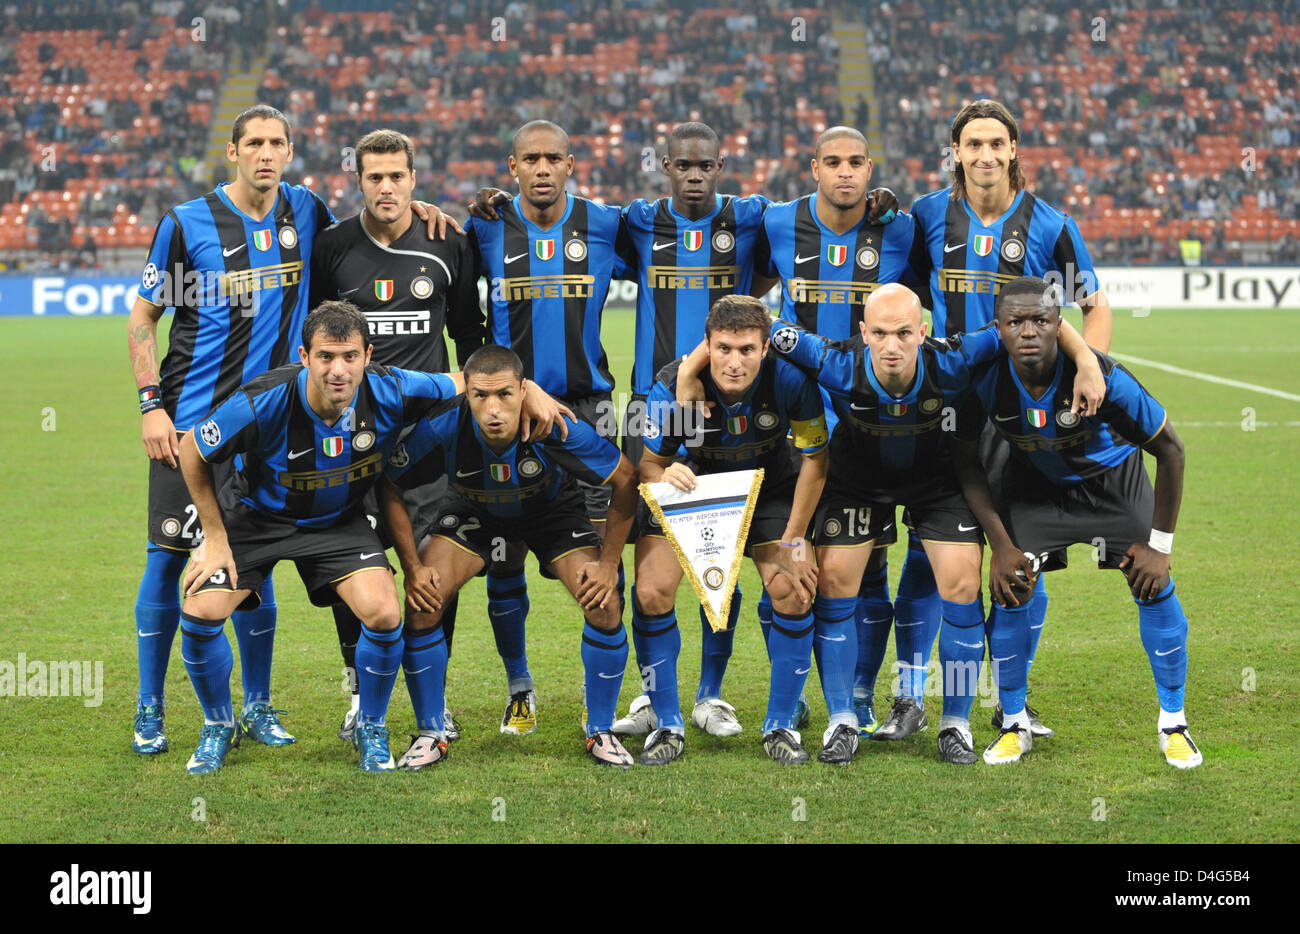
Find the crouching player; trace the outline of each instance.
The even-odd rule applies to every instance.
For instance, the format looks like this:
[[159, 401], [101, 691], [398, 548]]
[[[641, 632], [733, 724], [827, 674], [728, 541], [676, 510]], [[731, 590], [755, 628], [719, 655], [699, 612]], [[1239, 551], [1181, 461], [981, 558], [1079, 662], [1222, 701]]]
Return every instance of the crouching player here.
[[[615, 446], [582, 421], [569, 426], [566, 438], [559, 426], [536, 442], [523, 440], [522, 406], [541, 390], [523, 377], [523, 363], [511, 349], [491, 344], [476, 351], [465, 364], [466, 394], [460, 403], [422, 421], [390, 456], [379, 494], [405, 577], [409, 626], [404, 668], [420, 732], [400, 765], [418, 769], [446, 757], [443, 686], [447, 657], [439, 620], [448, 600], [510, 543], [521, 540], [537, 555], [544, 576], [560, 579], [585, 612], [581, 652], [585, 673], [587, 753], [598, 763], [626, 768], [634, 763], [611, 729], [628, 654], [617, 584], [620, 557], [632, 523], [637, 495], [635, 471]], [[430, 530], [412, 530], [400, 491], [446, 473], [451, 489]], [[580, 482], [613, 488], [603, 544], [588, 518]], [[422, 551], [416, 552], [416, 534], [433, 533]]]
[[[764, 478], [752, 518], [746, 547], [773, 602], [774, 617], [766, 636], [772, 668], [768, 710], [762, 729], [765, 751], [778, 762], [796, 764], [809, 761], [794, 726], [796, 707], [808, 673], [812, 636], [811, 606], [817, 580], [810, 547], [803, 542], [825, 481], [828, 432], [820, 391], [797, 368], [769, 354], [771, 318], [758, 298], [727, 295], [714, 303], [705, 321], [706, 342], [684, 360], [663, 367], [649, 396], [640, 479], [646, 483], [663, 480], [686, 492], [695, 488], [697, 474], [764, 468]], [[648, 765], [666, 764], [684, 753], [684, 727], [678, 699], [676, 668], [681, 645], [674, 606], [683, 571], [663, 531], [643, 506], [633, 592], [633, 638], [658, 728], [648, 736], [640, 761]], [[675, 401], [679, 373], [684, 380], [700, 380], [709, 415], [691, 432]], [[688, 454], [684, 461], [675, 458], [684, 443]], [[794, 447], [803, 454], [796, 462]]]
[[[1051, 553], [1077, 542], [1096, 545], [1099, 567], [1123, 570], [1138, 610], [1140, 636], [1154, 675], [1160, 709], [1157, 726], [1158, 745], [1170, 765], [1183, 769], [1199, 766], [1203, 757], [1189, 735], [1184, 711], [1188, 624], [1169, 574], [1170, 553], [1183, 488], [1184, 446], [1168, 422], [1166, 411], [1126, 369], [1104, 354], [1094, 352], [1106, 381], [1106, 401], [1090, 414], [1077, 415], [1061, 390], [1075, 374], [1076, 362], [1058, 354], [1058, 331], [1063, 327], [1055, 288], [1039, 277], [1022, 277], [1003, 286], [996, 306], [996, 324], [1009, 355], [977, 370], [972, 379], [975, 392], [1012, 449], [1001, 489], [1008, 492], [995, 511], [974, 449], [958, 445], [957, 464], [964, 491], [987, 534], [992, 552], [989, 586], [996, 605], [991, 612], [990, 648], [1004, 714], [1000, 735], [982, 754], [987, 764], [1013, 763], [1033, 746], [1025, 700], [1030, 644], [1028, 603], [1039, 572], [1061, 568]], [[1158, 463], [1154, 491], [1143, 464], [1142, 449], [1152, 454]]]
[[[830, 445], [829, 479], [816, 515], [818, 594], [814, 608], [819, 666], [830, 719], [819, 761], [847, 765], [858, 749], [859, 735], [852, 694], [856, 649], [853, 616], [859, 585], [873, 544], [898, 504], [906, 506], [905, 520], [921, 539], [934, 572], [942, 605], [940, 656], [944, 670], [945, 706], [938, 746], [943, 759], [959, 765], [976, 762], [968, 715], [983, 649], [984, 613], [980, 591], [981, 533], [954, 474], [949, 443], [955, 431], [977, 440], [985, 419], [968, 392], [972, 368], [997, 357], [1002, 349], [996, 331], [989, 328], [943, 341], [925, 340], [920, 301], [905, 285], [887, 284], [871, 293], [859, 329], [863, 339], [834, 343], [792, 327], [782, 328], [772, 338], [777, 351], [812, 374], [831, 397], [836, 422]], [[922, 705], [902, 691], [899, 739], [926, 728], [929, 723]], [[1098, 388], [1101, 376], [1081, 338], [1074, 334], [1071, 347], [1083, 362], [1082, 375]], [[954, 658], [953, 642], [967, 647]], [[918, 658], [912, 669], [925, 667]]]

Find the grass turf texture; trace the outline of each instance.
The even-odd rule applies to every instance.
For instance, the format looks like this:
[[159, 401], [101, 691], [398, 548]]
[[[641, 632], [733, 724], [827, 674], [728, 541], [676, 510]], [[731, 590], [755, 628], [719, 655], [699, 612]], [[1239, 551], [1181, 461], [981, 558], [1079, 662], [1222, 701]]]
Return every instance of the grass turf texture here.
[[[530, 568], [529, 656], [540, 692], [538, 733], [521, 739], [497, 733], [506, 687], [486, 616], [481, 578], [462, 597], [448, 695], [466, 736], [433, 772], [376, 776], [359, 773], [354, 752], [334, 736], [347, 701], [331, 615], [310, 606], [290, 563], [276, 571], [279, 619], [272, 694], [298, 744], [277, 750], [250, 744], [232, 751], [221, 773], [194, 779], [183, 772], [201, 724], [196, 700], [175, 647], [167, 679], [169, 754], [145, 759], [128, 749], [137, 687], [133, 607], [144, 555], [146, 470], [125, 350], [125, 319], [3, 319], [10, 401], [3, 411], [3, 614], [0, 660], [103, 660], [103, 705], [88, 709], [81, 698], [0, 697], [0, 842], [714, 841], [1288, 841], [1299, 837], [1291, 729], [1300, 716], [1300, 682], [1295, 659], [1300, 602], [1293, 584], [1300, 403], [1136, 366], [1130, 367], [1171, 412], [1188, 447], [1187, 482], [1173, 563], [1180, 596], [1191, 620], [1188, 713], [1206, 764], [1187, 773], [1171, 769], [1156, 750], [1156, 696], [1132, 604], [1120, 576], [1089, 567], [1087, 547], [1074, 548], [1070, 570], [1049, 576], [1051, 603], [1030, 698], [1057, 733], [1014, 766], [953, 768], [936, 758], [939, 697], [929, 699], [930, 729], [901, 744], [866, 743], [850, 768], [778, 766], [763, 755], [757, 731], [766, 705], [767, 665], [753, 608], [761, 590], [750, 563], [741, 578], [745, 606], [724, 691], [746, 726], [742, 737], [719, 741], [688, 726], [686, 758], [668, 767], [618, 773], [592, 765], [581, 752], [580, 614], [562, 589]], [[1123, 353], [1296, 393], [1300, 319], [1288, 312], [1154, 311], [1144, 318], [1117, 312], [1114, 347]], [[684, 642], [679, 683], [688, 715], [699, 672], [699, 628], [689, 587], [677, 601]], [[630, 368], [632, 313], [610, 311], [604, 339], [621, 386]], [[400, 677], [389, 716], [397, 756], [413, 720]], [[977, 751], [992, 739], [990, 697], [974, 709]], [[630, 660], [619, 704], [620, 714], [638, 691], [636, 663]], [[814, 753], [827, 720], [822, 712], [804, 734]], [[892, 674], [881, 674], [876, 710], [884, 716]], [[905, 552], [899, 544], [890, 556], [894, 588]], [[807, 696], [824, 712], [814, 670]], [[1257, 430], [1242, 430], [1245, 407], [1252, 407]]]

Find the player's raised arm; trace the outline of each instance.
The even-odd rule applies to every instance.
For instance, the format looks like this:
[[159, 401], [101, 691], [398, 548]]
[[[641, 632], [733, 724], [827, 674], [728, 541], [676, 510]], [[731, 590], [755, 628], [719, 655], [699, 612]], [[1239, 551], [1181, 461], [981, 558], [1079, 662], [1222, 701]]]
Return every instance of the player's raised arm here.
[[1058, 337], [1058, 342], [1063, 352], [1073, 360], [1077, 368], [1071, 408], [1072, 413], [1085, 415], [1097, 413], [1105, 397], [1106, 391], [1105, 379], [1090, 344], [1062, 317]]
[[174, 424], [162, 404], [156, 332], [157, 324], [166, 309], [137, 296], [128, 319], [127, 327], [130, 356], [142, 413], [142, 441], [149, 459], [164, 461], [174, 468], [180, 452], [177, 442]]

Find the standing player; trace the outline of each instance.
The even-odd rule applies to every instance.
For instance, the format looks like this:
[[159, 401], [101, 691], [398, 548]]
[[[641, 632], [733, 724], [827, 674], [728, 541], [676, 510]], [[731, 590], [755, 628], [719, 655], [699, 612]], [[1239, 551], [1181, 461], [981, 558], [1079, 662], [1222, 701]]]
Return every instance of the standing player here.
[[[355, 147], [358, 185], [364, 200], [364, 211], [323, 231], [312, 253], [311, 304], [313, 308], [326, 299], [346, 298], [366, 315], [376, 364], [433, 373], [450, 370], [443, 334], [444, 325], [456, 343], [458, 360], [464, 360], [483, 343], [484, 331], [477, 290], [476, 260], [466, 235], [451, 231], [445, 239], [434, 239], [423, 225], [413, 223], [411, 201], [415, 183], [413, 143], [403, 134], [390, 130], [376, 130], [362, 137]], [[359, 707], [355, 655], [362, 624], [345, 602], [332, 607], [345, 666], [352, 675], [353, 699], [339, 735], [350, 742]], [[445, 491], [446, 481], [440, 478], [426, 487], [411, 490], [406, 499], [413, 523], [420, 528]], [[455, 619], [454, 601], [443, 613], [443, 629], [448, 638], [448, 652]], [[407, 629], [408, 648], [413, 632]]]
[[[989, 588], [999, 607], [989, 641], [1004, 715], [1000, 735], [983, 753], [989, 764], [1016, 762], [1032, 745], [1031, 719], [1025, 707], [1032, 603], [1021, 602], [1034, 576], [1063, 566], [1056, 554], [1076, 542], [1097, 543], [1098, 567], [1123, 570], [1138, 610], [1140, 634], [1155, 678], [1160, 709], [1157, 725], [1159, 746], [1169, 764], [1182, 770], [1200, 765], [1203, 757], [1189, 735], [1184, 709], [1188, 624], [1169, 573], [1169, 558], [1182, 495], [1185, 453], [1164, 409], [1127, 370], [1102, 353], [1094, 353], [1106, 378], [1106, 400], [1094, 414], [1077, 416], [1061, 389], [1075, 374], [1075, 362], [1058, 354], [1059, 306], [1053, 283], [1026, 275], [1002, 286], [997, 305], [997, 327], [1010, 354], [975, 371], [974, 390], [1011, 450], [996, 510], [988, 497], [977, 452], [969, 443], [957, 456], [964, 488], [993, 548]], [[1157, 471], [1154, 492], [1139, 447], [1156, 457]]]
[[[1105, 353], [1109, 348], [1113, 321], [1109, 304], [1100, 288], [1086, 247], [1074, 219], [1025, 190], [1025, 180], [1017, 154], [1019, 127], [1007, 108], [995, 100], [976, 100], [963, 107], [953, 120], [950, 134], [954, 163], [952, 186], [919, 198], [911, 208], [928, 263], [935, 337], [974, 330], [992, 322], [995, 298], [1002, 285], [1022, 275], [1044, 276], [1062, 286], [1066, 300], [1077, 303], [1083, 310], [1083, 336], [1090, 346]], [[1047, 611], [1047, 595], [1041, 579], [1031, 605], [1032, 659]], [[986, 434], [984, 457], [995, 485], [1008, 450], [991, 432]], [[900, 587], [925, 592], [932, 576], [919, 567], [905, 570]], [[969, 632], [940, 640], [950, 648], [977, 641]], [[1053, 735], [1031, 711], [1035, 736]], [[971, 650], [951, 659], [941, 656], [941, 664], [970, 662]], [[1001, 708], [994, 713], [994, 727], [1001, 726]], [[995, 605], [990, 612], [990, 625], [1001, 610]]]
[[[584, 610], [582, 653], [587, 711], [584, 721], [587, 753], [598, 763], [627, 768], [633, 760], [610, 730], [627, 660], [627, 639], [621, 623], [621, 598], [617, 591], [619, 559], [632, 522], [636, 499], [636, 474], [617, 448], [580, 419], [561, 438], [561, 427], [530, 442], [521, 422], [521, 405], [538, 391], [523, 375], [523, 363], [509, 347], [487, 346], [474, 353], [465, 364], [466, 394], [459, 404], [421, 422], [388, 460], [387, 477], [410, 489], [442, 474], [455, 475], [433, 525], [413, 530], [398, 488], [386, 482], [381, 495], [405, 575], [409, 615], [418, 646], [408, 665], [408, 683], [421, 732], [401, 764], [414, 769], [443, 760], [448, 750], [442, 737], [443, 683], [447, 657], [439, 619], [447, 603], [471, 577], [483, 572], [500, 540], [522, 540], [537, 555], [544, 576], [560, 579]], [[611, 488], [608, 522], [602, 542], [588, 517], [586, 497], [574, 481]], [[415, 534], [433, 533], [422, 551], [417, 552]]]
[[[612, 278], [626, 276], [619, 210], [567, 193], [566, 184], [575, 166], [566, 131], [551, 122], [535, 119], [516, 130], [508, 165], [519, 184], [520, 194], [485, 214], [496, 214], [495, 219], [473, 216], [468, 230], [489, 285], [488, 341], [514, 350], [522, 361], [525, 375], [552, 396], [566, 403], [604, 437], [617, 442], [618, 423], [611, 397], [613, 384], [600, 334], [604, 304]], [[525, 621], [529, 605], [521, 553], [506, 562], [493, 564], [487, 575], [489, 614], [509, 682], [509, 696], [501, 732], [525, 734], [537, 728], [536, 695], [525, 652]], [[600, 534], [609, 508], [609, 488], [580, 482], [594, 527]], [[623, 588], [620, 564], [619, 594]]]
[[[795, 765], [809, 760], [794, 725], [796, 706], [806, 678], [812, 641], [811, 607], [818, 575], [804, 541], [826, 478], [828, 432], [821, 394], [795, 367], [769, 354], [771, 319], [761, 301], [744, 295], [719, 298], [705, 321], [706, 343], [682, 362], [671, 362], [662, 370], [649, 398], [640, 480], [647, 483], [663, 480], [689, 493], [699, 474], [763, 468], [764, 476], [745, 545], [773, 602], [774, 620], [766, 636], [771, 663], [769, 706], [762, 730], [765, 750], [776, 761]], [[636, 584], [633, 588], [633, 634], [640, 670], [653, 673], [648, 693], [657, 721], [639, 761], [649, 766], [669, 763], [684, 753], [684, 726], [679, 707], [676, 672], [681, 643], [674, 606], [683, 571], [663, 531], [647, 509], [642, 509], [641, 533], [636, 544]], [[684, 378], [701, 379], [704, 400], [712, 411], [694, 431], [688, 430], [681, 409], [674, 404], [679, 366]], [[794, 447], [803, 454], [796, 468]], [[684, 444], [687, 457], [677, 457]]]

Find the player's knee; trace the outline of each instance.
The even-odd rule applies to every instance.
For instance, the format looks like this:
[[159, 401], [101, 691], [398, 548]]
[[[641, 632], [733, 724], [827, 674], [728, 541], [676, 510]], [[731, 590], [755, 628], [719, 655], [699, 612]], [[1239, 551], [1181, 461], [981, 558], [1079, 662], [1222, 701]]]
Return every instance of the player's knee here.
[[967, 604], [972, 602], [978, 597], [980, 590], [980, 576], [978, 570], [972, 574], [956, 576], [939, 583], [938, 588], [941, 599], [952, 603]]
[[671, 591], [661, 582], [638, 577], [635, 588], [637, 606], [644, 615], [657, 616], [667, 613], [675, 607], [675, 590]]
[[860, 587], [862, 574], [858, 572], [856, 567], [852, 567], [850, 562], [840, 562], [832, 559], [821, 564], [818, 571], [818, 591], [830, 596], [852, 596], [857, 594]]
[[441, 612], [428, 613], [415, 610], [407, 603], [405, 620], [407, 628], [417, 632], [427, 632], [437, 627], [441, 621]]
[[401, 616], [400, 607], [395, 603], [378, 602], [371, 607], [359, 608], [357, 614], [361, 619], [366, 628], [376, 632], [389, 632], [397, 629], [401, 623]]
[[811, 598], [807, 597], [801, 598], [798, 591], [792, 582], [786, 576], [778, 574], [765, 586], [772, 603], [773, 609], [784, 616], [804, 616], [811, 607]]
[[606, 608], [594, 608], [585, 612], [585, 619], [595, 628], [602, 632], [609, 633], [615, 632], [621, 628], [621, 615], [616, 600], [613, 606]]

